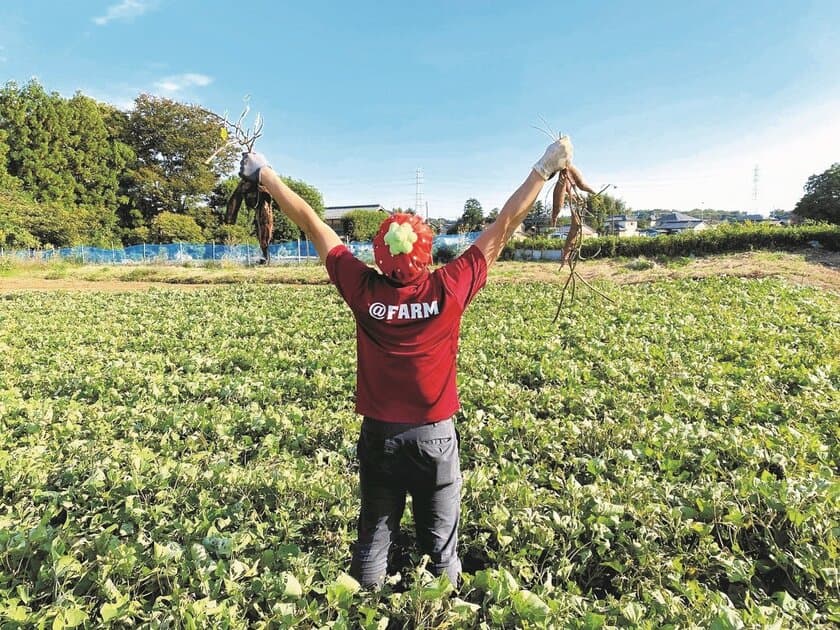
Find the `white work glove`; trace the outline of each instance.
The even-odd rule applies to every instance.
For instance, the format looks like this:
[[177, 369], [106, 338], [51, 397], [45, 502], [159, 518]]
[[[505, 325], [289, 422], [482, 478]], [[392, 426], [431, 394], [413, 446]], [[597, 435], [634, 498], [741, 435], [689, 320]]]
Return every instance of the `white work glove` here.
[[259, 184], [260, 182], [260, 169], [267, 167], [271, 168], [265, 157], [261, 154], [257, 152], [251, 152], [249, 153], [243, 153], [241, 161], [239, 174], [241, 178]]
[[549, 145], [541, 159], [534, 165], [533, 170], [537, 172], [544, 180], [548, 180], [559, 171], [566, 168], [571, 164], [573, 155], [573, 148], [571, 140], [568, 136], [562, 136], [560, 139]]

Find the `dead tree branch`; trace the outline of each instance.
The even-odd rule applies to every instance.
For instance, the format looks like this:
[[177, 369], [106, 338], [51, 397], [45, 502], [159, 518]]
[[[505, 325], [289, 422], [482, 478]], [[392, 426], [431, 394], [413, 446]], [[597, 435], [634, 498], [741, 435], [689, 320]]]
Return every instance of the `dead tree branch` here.
[[249, 128], [242, 125], [251, 110], [246, 97], [246, 104], [238, 119], [234, 122], [228, 118], [227, 112], [221, 116], [209, 110], [204, 110], [208, 115], [216, 120], [221, 126], [221, 136], [224, 143], [204, 162], [209, 164], [217, 155], [232, 145], [237, 145], [246, 152], [252, 152], [257, 139], [261, 137], [264, 121], [259, 113], [255, 116], [254, 126]]

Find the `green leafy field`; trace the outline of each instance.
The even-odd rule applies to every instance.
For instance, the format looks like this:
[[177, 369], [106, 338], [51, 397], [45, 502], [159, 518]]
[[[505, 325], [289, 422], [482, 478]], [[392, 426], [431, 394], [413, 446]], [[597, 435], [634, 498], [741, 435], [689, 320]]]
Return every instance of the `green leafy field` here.
[[840, 304], [836, 296], [776, 280], [714, 279], [603, 288], [618, 301], [613, 306], [582, 289], [558, 326], [549, 325], [561, 287], [532, 283], [491, 285], [477, 297], [462, 326], [460, 377], [463, 411], [459, 417], [464, 478], [461, 550], [467, 575], [459, 591], [421, 572], [408, 512], [395, 560], [400, 576], [378, 593], [365, 593], [346, 575], [357, 512], [355, 446], [359, 420], [353, 413], [354, 323], [332, 288], [324, 286], [230, 286], [197, 291], [153, 290], [147, 293], [16, 293], [0, 297], [0, 628], [140, 625], [157, 628], [258, 627], [660, 627], [697, 625], [712, 628], [829, 626], [840, 621], [838, 581], [840, 518]]

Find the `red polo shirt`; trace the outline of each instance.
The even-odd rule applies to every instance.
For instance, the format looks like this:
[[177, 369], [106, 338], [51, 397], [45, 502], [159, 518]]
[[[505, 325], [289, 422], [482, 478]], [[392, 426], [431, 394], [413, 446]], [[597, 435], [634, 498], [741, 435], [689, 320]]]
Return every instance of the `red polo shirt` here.
[[332, 249], [327, 256], [326, 267], [330, 278], [353, 312], [357, 325], [357, 387], [356, 412], [382, 421], [424, 424], [446, 419], [452, 416], [460, 407], [456, 386], [456, 363], [461, 317], [468, 304], [486, 282], [487, 266], [482, 252], [474, 245], [455, 260], [407, 285], [395, 284], [356, 258], [344, 245]]

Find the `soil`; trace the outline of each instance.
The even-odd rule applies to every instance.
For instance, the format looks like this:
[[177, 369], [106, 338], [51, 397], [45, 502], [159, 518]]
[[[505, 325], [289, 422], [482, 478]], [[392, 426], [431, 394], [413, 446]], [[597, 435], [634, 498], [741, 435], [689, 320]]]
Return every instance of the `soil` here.
[[[699, 279], [712, 276], [731, 276], [752, 278], [781, 277], [795, 284], [811, 286], [840, 295], [840, 253], [821, 250], [808, 250], [798, 253], [772, 252], [752, 252], [728, 255], [660, 261], [646, 260], [616, 260], [610, 259], [583, 261], [576, 268], [585, 280], [603, 280], [620, 284], [637, 284], [669, 279]], [[325, 269], [310, 266], [296, 269], [278, 268], [215, 270], [171, 268], [149, 268], [145, 274], [137, 274], [137, 268], [127, 270], [81, 267], [66, 270], [59, 278], [43, 267], [23, 268], [6, 275], [0, 275], [0, 293], [14, 291], [79, 291], [134, 292], [167, 287], [189, 291], [221, 284], [251, 283], [258, 284], [327, 284]], [[564, 282], [568, 273], [555, 262], [520, 262], [502, 261], [493, 266], [490, 275], [491, 282], [519, 282], [534, 281], [550, 283]]]
[[[700, 279], [713, 276], [730, 276], [752, 278], [781, 277], [795, 284], [810, 286], [832, 292], [840, 295], [840, 252], [829, 252], [822, 250], [810, 250], [797, 254], [761, 252], [752, 252], [700, 258], [686, 258], [659, 262], [651, 260], [615, 260], [609, 259], [585, 261], [578, 264], [577, 270], [585, 280], [605, 280], [620, 284], [636, 284], [653, 282], [665, 279]], [[561, 271], [558, 263], [533, 262], [529, 263], [501, 263], [494, 268], [492, 275], [508, 281], [530, 281], [555, 282], [565, 281], [569, 271], [565, 268]]]

